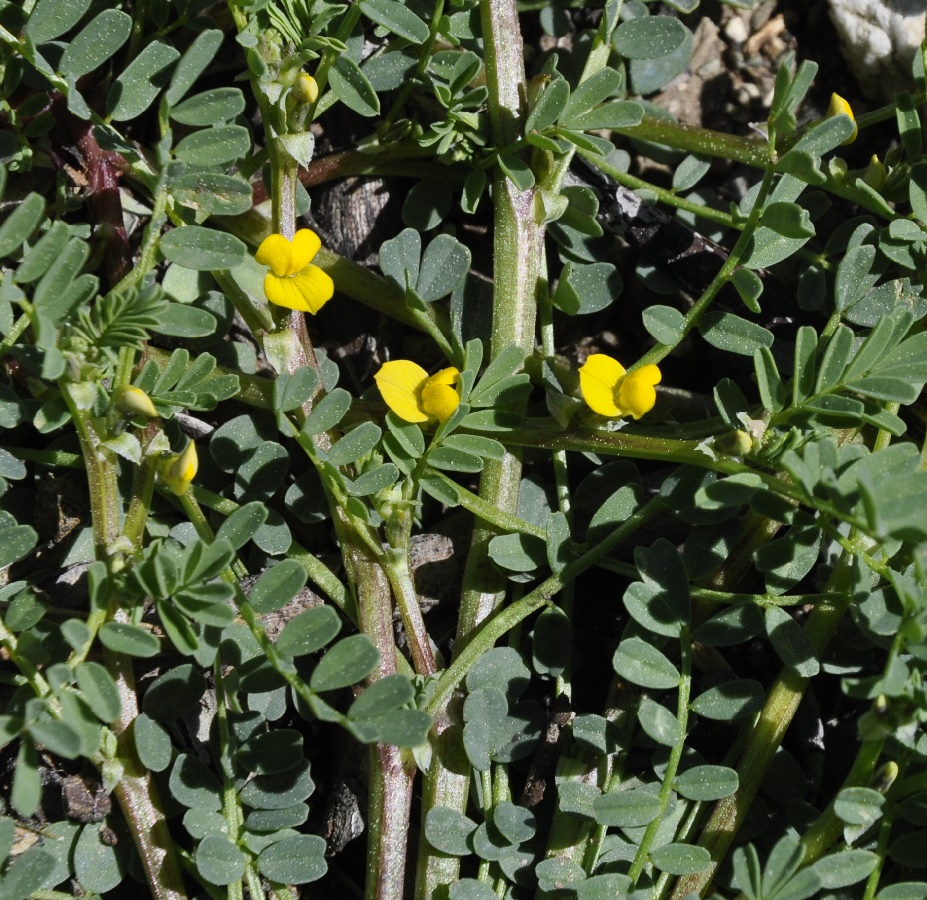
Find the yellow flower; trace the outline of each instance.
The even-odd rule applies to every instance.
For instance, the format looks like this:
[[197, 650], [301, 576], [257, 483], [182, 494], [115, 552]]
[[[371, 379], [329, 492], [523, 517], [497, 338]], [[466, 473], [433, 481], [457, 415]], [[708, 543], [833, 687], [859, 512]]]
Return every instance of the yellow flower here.
[[849, 103], [844, 98], [833, 92], [826, 116], [827, 117], [843, 114], [850, 118], [854, 126], [852, 134], [845, 140], [841, 143], [844, 145], [851, 143], [855, 140], [858, 134], [855, 117]]
[[333, 295], [335, 286], [329, 276], [311, 262], [321, 246], [320, 238], [309, 229], [299, 229], [291, 242], [281, 234], [272, 234], [263, 240], [254, 257], [258, 263], [269, 266], [270, 270], [265, 277], [264, 292], [271, 303], [291, 309], [316, 314]]
[[446, 422], [458, 407], [460, 400], [455, 387], [460, 374], [457, 368], [448, 367], [431, 376], [419, 365], [407, 360], [398, 360], [385, 363], [374, 377], [382, 396], [388, 407], [402, 419], [410, 423]]
[[653, 408], [656, 401], [656, 392], [654, 386], [661, 381], [661, 373], [657, 366], [648, 364], [630, 373], [616, 360], [603, 354], [592, 354], [579, 370], [581, 395], [592, 410], [611, 419], [630, 415], [638, 419]]
[[161, 477], [171, 491], [178, 496], [185, 494], [189, 489], [198, 470], [198, 457], [195, 443], [191, 440], [180, 454], [168, 457], [161, 465]]
[[114, 405], [119, 412], [129, 416], [141, 415], [150, 418], [155, 418], [159, 415], [151, 399], [147, 393], [136, 387], [128, 385], [122, 385], [114, 395]]

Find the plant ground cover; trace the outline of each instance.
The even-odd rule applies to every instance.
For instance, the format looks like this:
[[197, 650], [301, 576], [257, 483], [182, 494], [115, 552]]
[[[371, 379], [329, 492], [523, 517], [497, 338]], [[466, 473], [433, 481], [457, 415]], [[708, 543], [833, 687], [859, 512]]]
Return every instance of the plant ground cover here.
[[0, 4], [0, 899], [302, 897], [482, 900], [500, 898], [927, 898], [927, 823], [927, 459], [925, 455], [927, 164], [923, 143], [926, 45], [903, 63], [900, 93], [868, 101], [854, 87], [821, 4], [612, 0], [586, 6], [545, 0], [228, 0], [19, 0]]

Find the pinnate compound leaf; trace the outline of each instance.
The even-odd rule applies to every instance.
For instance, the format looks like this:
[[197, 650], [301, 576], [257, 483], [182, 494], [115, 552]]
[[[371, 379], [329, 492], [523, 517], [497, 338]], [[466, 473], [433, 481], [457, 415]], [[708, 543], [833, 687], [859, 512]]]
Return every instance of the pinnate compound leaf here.
[[143, 628], [126, 623], [106, 622], [100, 630], [99, 637], [104, 646], [116, 652], [143, 658], [157, 655], [160, 651], [160, 642], [156, 636]]
[[379, 98], [369, 81], [354, 61], [341, 53], [336, 58], [329, 75], [331, 89], [339, 100], [355, 112], [362, 116], [371, 117], [379, 114], [380, 110]]
[[325, 840], [315, 835], [298, 835], [275, 842], [261, 852], [258, 861], [258, 869], [269, 881], [281, 884], [302, 884], [318, 880], [327, 872], [327, 863], [324, 856], [326, 848]]
[[226, 885], [238, 881], [244, 873], [245, 856], [227, 837], [211, 834], [203, 838], [196, 850], [195, 857], [196, 866], [199, 873], [206, 881], [214, 885]]
[[25, 32], [35, 44], [41, 44], [54, 39], [64, 34], [77, 24], [89, 8], [91, 0], [40, 0], [33, 8], [25, 28]]
[[128, 868], [128, 856], [121, 842], [111, 845], [103, 841], [101, 834], [101, 825], [89, 824], [84, 826], [74, 846], [73, 855], [74, 873], [82, 888], [86, 891], [100, 893], [112, 890], [122, 881]]
[[248, 596], [249, 603], [258, 613], [265, 614], [280, 609], [291, 601], [306, 584], [307, 574], [303, 565], [294, 560], [283, 560], [275, 564], [261, 575]]
[[234, 236], [201, 226], [190, 225], [182, 228], [176, 228], [161, 237], [160, 244], [161, 249], [167, 259], [184, 267], [197, 270], [230, 269], [243, 263], [248, 252], [245, 244]]
[[425, 835], [429, 843], [439, 852], [454, 856], [466, 856], [470, 854], [469, 838], [476, 828], [476, 823], [455, 809], [443, 807], [434, 807], [428, 811], [425, 823]]
[[652, 851], [651, 858], [655, 867], [663, 872], [675, 875], [684, 875], [697, 873], [707, 870], [711, 864], [711, 857], [708, 849], [698, 846], [681, 843], [669, 843]]
[[422, 44], [428, 39], [429, 33], [428, 26], [409, 8], [396, 0], [361, 0], [359, 5], [364, 15], [393, 33], [398, 35], [415, 44]]
[[604, 794], [596, 798], [594, 804], [595, 819], [598, 824], [611, 827], [637, 827], [647, 825], [659, 815], [662, 809], [662, 805], [657, 795], [639, 788]]
[[703, 316], [699, 328], [703, 338], [714, 347], [728, 352], [751, 357], [757, 348], [772, 346], [774, 336], [763, 327], [733, 314], [724, 312], [709, 312]]
[[771, 643], [784, 664], [803, 677], [813, 677], [821, 670], [814, 646], [799, 624], [781, 607], [770, 607], [765, 612], [766, 629]]
[[366, 635], [354, 635], [340, 641], [330, 648], [311, 675], [310, 685], [313, 690], [320, 692], [340, 689], [362, 681], [373, 669], [379, 660], [379, 652]]
[[79, 664], [75, 669], [75, 673], [77, 684], [89, 706], [96, 716], [106, 723], [111, 722], [119, 716], [121, 705], [118, 689], [112, 677], [104, 666], [96, 662], [91, 661]]
[[677, 687], [679, 682], [679, 673], [671, 661], [658, 649], [640, 638], [632, 637], [622, 641], [613, 658], [613, 665], [617, 674], [631, 682], [640, 686], [657, 690], [666, 690]]
[[679, 794], [688, 799], [700, 801], [716, 800], [731, 795], [738, 789], [739, 783], [737, 772], [733, 769], [723, 766], [706, 765], [695, 767], [687, 770], [676, 779], [675, 787]]
[[[879, 861], [878, 855], [871, 851], [855, 849], [846, 849], [841, 852], [830, 854], [814, 863], [814, 867], [823, 887], [832, 890], [843, 888], [857, 883], [868, 877], [875, 868]], [[885, 897], [884, 892], [880, 892], [879, 897]]]
[[672, 307], [659, 305], [646, 308], [642, 315], [644, 327], [653, 338], [662, 344], [669, 346], [673, 346], [681, 340], [684, 332], [685, 318], [680, 311]]
[[136, 118], [148, 108], [168, 82], [174, 65], [180, 54], [175, 48], [160, 40], [154, 40], [145, 47], [129, 64], [112, 85], [107, 97], [107, 110], [114, 121], [121, 122]]
[[613, 40], [616, 50], [627, 59], [655, 59], [667, 56], [675, 51], [686, 39], [688, 31], [676, 17], [644, 15], [625, 21], [616, 29]]
[[735, 679], [710, 688], [699, 695], [692, 703], [692, 708], [695, 713], [706, 718], [723, 721], [734, 721], [751, 716], [761, 709], [764, 701], [764, 693], [762, 685], [757, 681], [745, 679]]
[[44, 216], [45, 204], [43, 197], [39, 194], [34, 192], [27, 195], [9, 215], [0, 226], [0, 257], [8, 256], [17, 250], [32, 234], [38, 226]]
[[165, 770], [170, 763], [172, 756], [172, 744], [169, 736], [163, 727], [145, 713], [140, 713], [133, 722], [133, 735], [137, 752], [142, 763], [149, 770], [159, 772]]
[[177, 104], [212, 61], [223, 40], [223, 31], [211, 29], [199, 33], [181, 57], [174, 70], [165, 98], [169, 106]]
[[350, 407], [352, 398], [349, 392], [341, 388], [336, 388], [320, 400], [313, 409], [302, 428], [303, 433], [309, 436], [313, 436], [326, 432], [337, 425]]

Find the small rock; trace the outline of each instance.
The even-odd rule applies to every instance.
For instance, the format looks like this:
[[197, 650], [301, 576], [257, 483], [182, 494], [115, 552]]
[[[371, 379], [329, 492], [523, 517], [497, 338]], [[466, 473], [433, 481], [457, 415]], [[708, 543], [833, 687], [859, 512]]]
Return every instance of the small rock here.
[[736, 44], [740, 45], [746, 42], [749, 36], [746, 25], [743, 19], [738, 16], [733, 16], [724, 27], [724, 34], [727, 39]]
[[925, 36], [925, 0], [829, 0], [830, 14], [839, 36], [844, 56], [867, 96], [889, 100], [899, 91], [912, 89], [912, 60]]

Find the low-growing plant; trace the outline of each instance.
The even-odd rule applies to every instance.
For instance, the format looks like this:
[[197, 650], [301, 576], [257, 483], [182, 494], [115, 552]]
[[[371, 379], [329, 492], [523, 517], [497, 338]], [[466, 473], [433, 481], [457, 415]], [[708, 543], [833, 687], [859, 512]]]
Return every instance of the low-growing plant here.
[[[507, 0], [227, 0], [30, 0], [0, 3], [0, 261], [0, 697], [0, 898], [47, 900], [148, 890], [158, 900], [362, 894], [370, 898], [614, 897], [922, 898], [927, 816], [927, 485], [923, 391], [927, 376], [927, 159], [922, 145], [926, 47], [912, 61], [911, 91], [863, 116], [838, 94], [815, 115], [807, 101], [818, 66], [788, 53], [779, 64], [765, 122], [746, 136], [686, 126], [648, 100], [690, 65], [697, 0], [571, 4]], [[401, 226], [379, 236], [378, 272], [336, 252], [308, 191], [345, 176], [394, 178], [405, 187]], [[453, 520], [464, 525], [444, 592], [460, 601], [429, 610], [416, 587], [418, 537]], [[361, 334], [360, 303], [394, 324], [367, 369], [350, 367], [326, 329]], [[366, 786], [367, 804], [338, 835], [326, 815], [340, 761]], [[746, 187], [725, 209], [697, 188], [710, 173], [735, 168]], [[338, 851], [363, 828], [367, 866], [343, 865]], [[527, 66], [521, 28], [546, 35]]]

